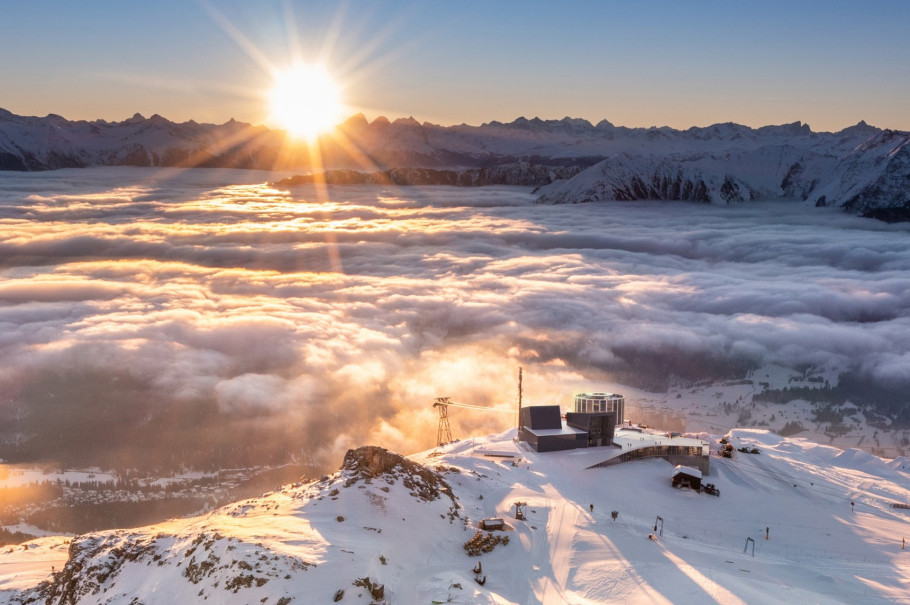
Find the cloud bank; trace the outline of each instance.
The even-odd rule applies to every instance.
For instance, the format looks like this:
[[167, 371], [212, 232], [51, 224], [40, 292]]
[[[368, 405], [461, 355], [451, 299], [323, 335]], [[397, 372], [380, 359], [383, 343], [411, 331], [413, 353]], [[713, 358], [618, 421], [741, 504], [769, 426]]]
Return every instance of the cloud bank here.
[[[515, 405], [517, 367], [524, 366], [526, 403], [570, 403], [573, 391], [629, 384], [660, 390], [672, 378], [742, 377], [748, 369], [771, 363], [842, 371], [890, 390], [910, 387], [910, 250], [907, 225], [889, 225], [781, 201], [720, 208], [689, 204], [636, 203], [539, 206], [527, 189], [350, 187], [280, 191], [264, 185], [275, 175], [244, 171], [93, 169], [39, 174], [0, 174], [0, 458], [53, 459], [65, 464], [184, 465], [210, 468], [296, 460], [333, 468], [347, 447], [372, 442], [407, 452], [432, 446], [436, 436], [435, 396], [506, 409]], [[451, 415], [456, 435], [508, 428], [513, 416], [459, 410]]]

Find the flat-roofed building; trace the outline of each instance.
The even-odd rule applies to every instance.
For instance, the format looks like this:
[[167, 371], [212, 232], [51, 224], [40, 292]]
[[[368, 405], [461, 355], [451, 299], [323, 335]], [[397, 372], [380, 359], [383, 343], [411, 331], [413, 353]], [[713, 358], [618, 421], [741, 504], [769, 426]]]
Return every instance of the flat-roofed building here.
[[519, 432], [519, 440], [526, 442], [535, 450], [539, 452], [545, 452], [567, 450], [587, 447], [588, 437], [586, 431], [565, 424], [562, 420], [559, 406], [555, 405], [522, 407], [520, 415], [521, 425]]
[[562, 421], [559, 405], [522, 407], [520, 415], [521, 425], [519, 431], [519, 440], [526, 442], [536, 451], [544, 452], [612, 445], [616, 421], [613, 413], [578, 413], [568, 412]]

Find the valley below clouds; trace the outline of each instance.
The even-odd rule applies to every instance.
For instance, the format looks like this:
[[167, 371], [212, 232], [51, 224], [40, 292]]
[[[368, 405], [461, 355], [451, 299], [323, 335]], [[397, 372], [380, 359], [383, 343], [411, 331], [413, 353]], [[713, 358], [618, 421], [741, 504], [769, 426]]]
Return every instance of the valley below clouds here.
[[[910, 382], [910, 224], [886, 224], [796, 202], [752, 202], [725, 206], [660, 202], [612, 202], [566, 205], [538, 204], [530, 189], [360, 186], [272, 188], [279, 175], [256, 171], [101, 168], [0, 175], [0, 459], [79, 465], [209, 469], [298, 461], [317, 471], [336, 467], [346, 449], [370, 443], [407, 453], [436, 445], [435, 396], [509, 411], [515, 407], [517, 368], [524, 367], [525, 404], [570, 404], [573, 391], [623, 389], [661, 393], [672, 385], [743, 379], [751, 370], [774, 364], [802, 372], [811, 369], [863, 396], [877, 413], [910, 426], [901, 398]], [[514, 415], [459, 411], [451, 416], [456, 436], [502, 431], [514, 422]]]

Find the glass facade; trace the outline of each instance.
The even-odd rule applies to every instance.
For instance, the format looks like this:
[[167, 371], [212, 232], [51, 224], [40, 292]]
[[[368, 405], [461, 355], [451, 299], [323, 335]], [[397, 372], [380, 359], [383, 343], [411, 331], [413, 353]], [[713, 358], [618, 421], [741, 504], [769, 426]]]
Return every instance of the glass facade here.
[[616, 424], [622, 424], [624, 420], [624, 396], [612, 393], [582, 393], [575, 396], [575, 404], [574, 411], [580, 413], [614, 412], [616, 415]]

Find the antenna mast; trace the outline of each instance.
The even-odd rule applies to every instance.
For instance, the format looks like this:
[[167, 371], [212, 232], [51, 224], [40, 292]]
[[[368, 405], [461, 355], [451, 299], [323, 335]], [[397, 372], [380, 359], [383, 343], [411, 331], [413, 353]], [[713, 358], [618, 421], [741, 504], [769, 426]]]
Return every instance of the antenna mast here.
[[522, 396], [522, 374], [523, 370], [522, 367], [519, 367], [518, 374], [518, 408], [517, 429], [520, 433], [521, 424], [521, 420]]

